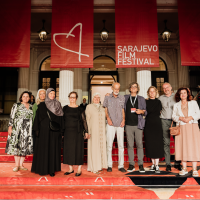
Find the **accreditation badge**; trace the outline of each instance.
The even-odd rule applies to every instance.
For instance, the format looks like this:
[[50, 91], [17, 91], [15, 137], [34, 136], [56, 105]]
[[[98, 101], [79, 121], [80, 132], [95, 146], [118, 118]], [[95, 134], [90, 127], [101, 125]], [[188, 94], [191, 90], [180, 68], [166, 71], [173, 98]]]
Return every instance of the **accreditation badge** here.
[[135, 113], [136, 112], [136, 108], [131, 108], [131, 113]]

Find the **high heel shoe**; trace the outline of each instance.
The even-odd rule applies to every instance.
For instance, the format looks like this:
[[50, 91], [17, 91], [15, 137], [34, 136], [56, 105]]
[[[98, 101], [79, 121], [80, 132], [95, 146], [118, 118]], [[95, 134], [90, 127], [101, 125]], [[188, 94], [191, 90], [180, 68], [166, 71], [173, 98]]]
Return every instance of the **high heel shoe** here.
[[74, 173], [74, 169], [72, 172], [68, 172], [64, 173], [64, 175], [68, 175], [72, 173]]
[[55, 173], [51, 173], [50, 176], [53, 177], [55, 176]]
[[76, 173], [75, 176], [79, 176], [83, 173], [81, 171], [80, 173]]

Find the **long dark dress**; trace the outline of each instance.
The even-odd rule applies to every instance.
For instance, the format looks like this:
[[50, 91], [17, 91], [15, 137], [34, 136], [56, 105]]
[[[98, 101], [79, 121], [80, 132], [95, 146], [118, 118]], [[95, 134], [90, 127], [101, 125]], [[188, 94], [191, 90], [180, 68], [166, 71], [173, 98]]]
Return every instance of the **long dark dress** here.
[[51, 120], [55, 121], [60, 124], [61, 130], [60, 132], [54, 132], [50, 130], [49, 125], [50, 121], [48, 116], [47, 113], [47, 109], [46, 104], [43, 102], [39, 104], [38, 108], [34, 122], [33, 129], [35, 131], [39, 131], [39, 137], [36, 137], [34, 154], [33, 159], [32, 167], [31, 171], [38, 174], [43, 175], [54, 173], [57, 171], [61, 171], [61, 142], [62, 132], [64, 132], [64, 125], [63, 116], [57, 116], [50, 111], [48, 109], [51, 119]]
[[82, 165], [84, 161], [84, 144], [83, 131], [87, 132], [88, 133], [87, 129], [87, 125], [84, 112], [82, 108], [80, 107], [73, 108], [68, 106], [63, 107], [64, 117], [65, 128], [64, 137], [64, 145], [63, 158], [63, 162], [64, 164], [73, 165]]
[[148, 99], [150, 100], [146, 100], [146, 105], [147, 113], [145, 127], [144, 132], [145, 144], [146, 156], [150, 158], [159, 158], [164, 157], [164, 152], [163, 133], [162, 126], [160, 116], [160, 111], [162, 110], [162, 106], [160, 100], [156, 99]]

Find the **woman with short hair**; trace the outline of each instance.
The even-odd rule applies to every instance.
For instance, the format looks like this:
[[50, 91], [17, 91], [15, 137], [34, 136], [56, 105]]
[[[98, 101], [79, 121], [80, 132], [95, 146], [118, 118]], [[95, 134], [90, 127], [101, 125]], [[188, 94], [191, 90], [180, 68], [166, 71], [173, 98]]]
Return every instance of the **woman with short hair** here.
[[[32, 166], [31, 172], [41, 175], [46, 175], [50, 174], [50, 176], [54, 177], [56, 172], [61, 170], [61, 141], [62, 133], [64, 132], [63, 113], [62, 109], [61, 104], [55, 97], [55, 90], [52, 88], [48, 88], [46, 94], [45, 101], [40, 103], [37, 110], [36, 115], [34, 122], [33, 129], [36, 133], [36, 140]], [[59, 130], [53, 130], [50, 126], [51, 121], [57, 124], [56, 127]]]
[[164, 156], [164, 152], [163, 133], [162, 126], [161, 122], [160, 115], [162, 108], [161, 102], [158, 98], [159, 96], [157, 88], [153, 86], [150, 86], [147, 92], [148, 99], [146, 101], [146, 105], [147, 113], [144, 131], [145, 146], [146, 156], [152, 159], [152, 165], [149, 171], [152, 171], [156, 173], [160, 173], [159, 165], [159, 158], [165, 157]]
[[89, 134], [88, 141], [88, 149], [87, 166], [87, 170], [97, 174], [103, 169], [107, 169], [107, 160], [106, 139], [106, 129], [105, 131], [106, 123], [105, 109], [100, 103], [100, 97], [101, 97], [99, 93], [95, 93], [93, 96], [93, 103], [88, 105], [86, 108], [86, 116], [88, 127], [89, 132], [87, 133]]
[[190, 93], [188, 89], [189, 88], [184, 87], [180, 88], [179, 88], [175, 96], [177, 102], [174, 106], [173, 110], [172, 119], [176, 122], [176, 126], [180, 126], [180, 135], [175, 136], [175, 156], [176, 160], [181, 160], [182, 162], [183, 167], [181, 171], [180, 170], [179, 175], [185, 175], [188, 173], [187, 168], [187, 161], [191, 161], [192, 163], [193, 171], [192, 175], [195, 177], [198, 177], [197, 164], [198, 161], [200, 161], [200, 148], [199, 144], [200, 138], [200, 133], [198, 125], [198, 119], [200, 119], [200, 111], [197, 102], [193, 100], [190, 100]]
[[31, 93], [27, 91], [25, 91], [21, 94], [19, 99], [20, 103], [15, 103], [12, 108], [10, 116], [10, 118], [8, 126], [8, 138], [5, 152], [10, 155], [14, 155], [15, 161], [15, 166], [13, 170], [15, 173], [19, 170], [29, 170], [23, 166], [23, 164], [26, 155], [29, 155], [33, 153], [32, 129], [32, 121], [33, 113], [32, 106], [29, 102], [31, 97]]
[[77, 93], [73, 91], [68, 95], [70, 103], [70, 104], [63, 107], [64, 117], [65, 130], [64, 135], [64, 139], [63, 160], [63, 164], [68, 164], [69, 166], [69, 170], [63, 175], [68, 175], [75, 172], [74, 171], [73, 166], [78, 164], [78, 169], [76, 174], [74, 175], [79, 177], [82, 173], [81, 168], [83, 164], [84, 160], [84, 139], [83, 134], [85, 131], [85, 138], [88, 138], [88, 131], [85, 114], [84, 110], [79, 106], [76, 103], [78, 97]]

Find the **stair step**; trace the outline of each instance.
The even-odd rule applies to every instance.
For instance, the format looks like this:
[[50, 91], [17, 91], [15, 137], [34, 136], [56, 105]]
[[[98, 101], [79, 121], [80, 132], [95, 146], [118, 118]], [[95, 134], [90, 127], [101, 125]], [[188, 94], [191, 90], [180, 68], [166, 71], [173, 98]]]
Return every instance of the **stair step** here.
[[3, 136], [8, 136], [8, 132], [0, 132], [0, 137]]
[[0, 142], [7, 142], [7, 137], [0, 137]]
[[6, 142], [0, 142], [0, 148], [4, 147], [5, 149], [6, 145]]

